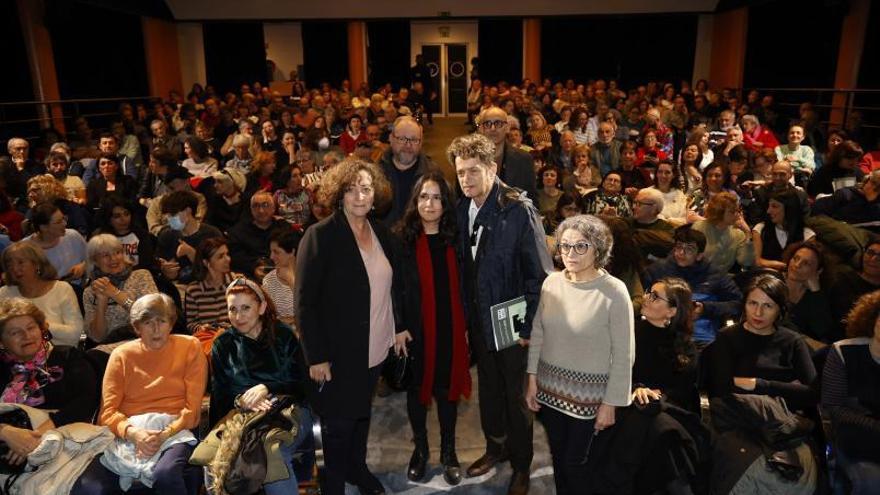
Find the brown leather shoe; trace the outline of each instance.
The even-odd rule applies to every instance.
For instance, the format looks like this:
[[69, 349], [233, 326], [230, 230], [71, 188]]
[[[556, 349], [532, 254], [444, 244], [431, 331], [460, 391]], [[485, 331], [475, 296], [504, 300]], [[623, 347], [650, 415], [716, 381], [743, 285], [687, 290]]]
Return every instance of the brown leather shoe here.
[[528, 472], [520, 472], [514, 471], [508, 490], [508, 495], [528, 495], [530, 484], [530, 476]]
[[484, 475], [492, 469], [496, 464], [507, 461], [507, 456], [500, 454], [495, 454], [487, 452], [484, 455], [469, 466], [466, 472], [468, 477], [476, 477]]

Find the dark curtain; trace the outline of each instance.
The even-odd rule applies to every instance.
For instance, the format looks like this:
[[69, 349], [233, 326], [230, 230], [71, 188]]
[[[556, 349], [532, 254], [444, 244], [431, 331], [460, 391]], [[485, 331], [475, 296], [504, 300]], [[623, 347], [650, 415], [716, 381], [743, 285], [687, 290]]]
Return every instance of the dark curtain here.
[[203, 31], [207, 84], [213, 85], [220, 94], [232, 91], [237, 93], [243, 83], [251, 84], [256, 81], [266, 84], [267, 78], [266, 57], [262, 22], [205, 22], [203, 26]]
[[522, 81], [523, 20], [518, 19], [480, 19], [478, 23], [479, 63], [480, 79], [485, 83], [493, 85], [502, 80], [512, 84], [518, 84]]
[[[4, 63], [6, 70], [0, 80], [0, 100], [9, 102], [34, 100], [34, 96], [31, 75], [19, 19], [16, 0], [0, 0], [0, 8], [4, 14], [0, 18], [0, 46], [4, 47], [3, 52], [5, 58]], [[13, 136], [35, 136], [40, 126], [36, 123], [5, 124], [9, 121], [31, 119], [36, 118], [36, 109], [31, 106], [0, 106], [0, 154], [6, 154], [6, 140]]]
[[371, 88], [377, 88], [390, 82], [395, 89], [404, 86], [408, 87], [410, 83], [409, 69], [414, 63], [410, 56], [410, 20], [388, 20], [386, 21], [370, 21], [366, 23], [368, 36], [367, 59], [369, 84]]
[[139, 16], [100, 8], [82, 3], [56, 1], [47, 4], [46, 20], [50, 32], [61, 97], [66, 99], [75, 98], [97, 98], [145, 96], [149, 95], [141, 20]]
[[780, 87], [833, 88], [843, 16], [845, 12], [838, 1], [833, 4], [824, 0], [807, 0], [791, 1], [787, 0], [754, 4], [749, 7], [747, 46], [744, 73], [744, 87]]
[[541, 39], [542, 73], [555, 81], [572, 78], [581, 82], [595, 78], [617, 79], [623, 88], [630, 88], [650, 80], [680, 81], [692, 79], [696, 40], [697, 14], [677, 15], [659, 15], [603, 16], [576, 18], [546, 18], [542, 20]]
[[304, 78], [308, 87], [315, 87], [326, 81], [337, 88], [343, 80], [348, 78], [348, 40], [347, 23], [343, 21], [303, 21], [302, 26], [303, 54], [305, 74]]

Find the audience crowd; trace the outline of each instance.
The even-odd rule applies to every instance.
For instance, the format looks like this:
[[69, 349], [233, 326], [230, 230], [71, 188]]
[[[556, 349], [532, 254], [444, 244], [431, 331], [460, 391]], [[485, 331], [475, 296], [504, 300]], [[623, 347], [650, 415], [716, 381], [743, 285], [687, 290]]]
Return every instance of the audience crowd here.
[[[102, 493], [139, 484], [158, 493], [195, 494], [204, 483], [211, 493], [289, 493], [312, 472], [297, 465], [313, 461], [312, 422], [319, 417], [324, 427], [322, 485], [326, 494], [343, 494], [346, 481], [373, 495], [386, 490], [365, 464], [371, 402], [376, 387], [405, 390], [415, 446], [406, 476], [422, 481], [430, 458], [425, 413], [434, 401], [440, 415], [442, 476], [451, 486], [509, 460], [513, 470], [508, 494], [528, 494], [535, 417], [547, 428], [557, 493], [811, 493], [829, 486], [859, 494], [878, 493], [880, 478], [880, 160], [858, 128], [824, 130], [809, 103], [791, 121], [768, 94], [712, 89], [707, 82], [649, 83], [628, 90], [606, 80], [483, 84], [474, 78], [468, 94], [468, 126], [440, 158], [423, 150], [432, 94], [417, 63], [410, 88], [307, 87], [294, 77], [291, 95], [282, 95], [257, 82], [222, 95], [196, 84], [185, 98], [176, 92], [151, 104], [124, 104], [106, 131], [79, 117], [70, 135], [46, 131], [39, 141], [11, 138], [0, 162], [0, 353], [3, 402], [29, 421], [0, 410], [1, 473], [17, 473], [10, 483], [48, 493]], [[475, 363], [486, 452], [461, 470], [455, 448], [457, 404], [471, 395], [470, 365]], [[65, 438], [67, 470], [77, 462], [79, 478], [39, 476], [59, 467], [45, 442]], [[456, 176], [454, 184], [444, 179], [445, 160]], [[411, 380], [400, 383], [401, 366], [410, 366]]]

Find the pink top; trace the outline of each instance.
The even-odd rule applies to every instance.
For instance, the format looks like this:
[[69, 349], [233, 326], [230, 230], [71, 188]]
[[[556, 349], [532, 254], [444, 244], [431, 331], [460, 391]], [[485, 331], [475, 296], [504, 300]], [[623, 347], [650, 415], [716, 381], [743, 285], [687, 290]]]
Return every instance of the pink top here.
[[390, 264], [375, 233], [371, 227], [372, 245], [370, 252], [359, 249], [368, 275], [370, 287], [370, 324], [369, 347], [369, 367], [372, 368], [383, 363], [387, 356], [390, 348], [393, 344], [395, 325], [391, 295], [393, 272]]

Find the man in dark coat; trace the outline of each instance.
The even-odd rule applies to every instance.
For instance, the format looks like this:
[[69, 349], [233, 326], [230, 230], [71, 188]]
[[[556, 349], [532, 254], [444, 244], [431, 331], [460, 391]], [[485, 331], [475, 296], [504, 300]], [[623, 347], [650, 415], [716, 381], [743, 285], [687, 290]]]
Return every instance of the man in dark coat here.
[[274, 218], [276, 206], [271, 193], [262, 192], [252, 195], [250, 202], [251, 215], [244, 217], [228, 231], [229, 247], [232, 269], [249, 277], [255, 277], [255, 270], [258, 266], [260, 258], [268, 258], [270, 253], [269, 240], [272, 231], [279, 228], [292, 228], [286, 221]]
[[[523, 407], [523, 387], [532, 321], [537, 309], [542, 283], [552, 266], [538, 215], [530, 200], [497, 179], [494, 144], [480, 133], [456, 138], [447, 150], [447, 156], [454, 165], [463, 194], [457, 208], [459, 231], [458, 255], [461, 262], [462, 283], [472, 356], [476, 359], [478, 369], [481, 423], [487, 444], [486, 453], [466, 470], [469, 477], [480, 476], [486, 473], [496, 464], [509, 458], [514, 471], [508, 493], [514, 495], [525, 495], [529, 488], [529, 472], [533, 454], [532, 439], [532, 417]], [[494, 339], [491, 309], [493, 305], [510, 301], [523, 295], [528, 309], [519, 331], [519, 339], [509, 347], [497, 348]]]
[[536, 178], [533, 162], [530, 155], [509, 145], [506, 140], [509, 127], [508, 116], [503, 109], [493, 106], [481, 112], [476, 121], [479, 133], [487, 137], [495, 145], [495, 162], [497, 166], [497, 175], [506, 185], [520, 189], [526, 192], [530, 200], [535, 201], [537, 197]]
[[381, 218], [384, 224], [391, 227], [402, 217], [411, 195], [412, 189], [417, 180], [426, 172], [437, 168], [433, 161], [422, 152], [422, 145], [423, 141], [422, 128], [416, 120], [408, 116], [403, 116], [394, 121], [390, 138], [391, 146], [382, 156], [380, 160], [380, 165], [391, 186], [392, 199], [389, 211]]

